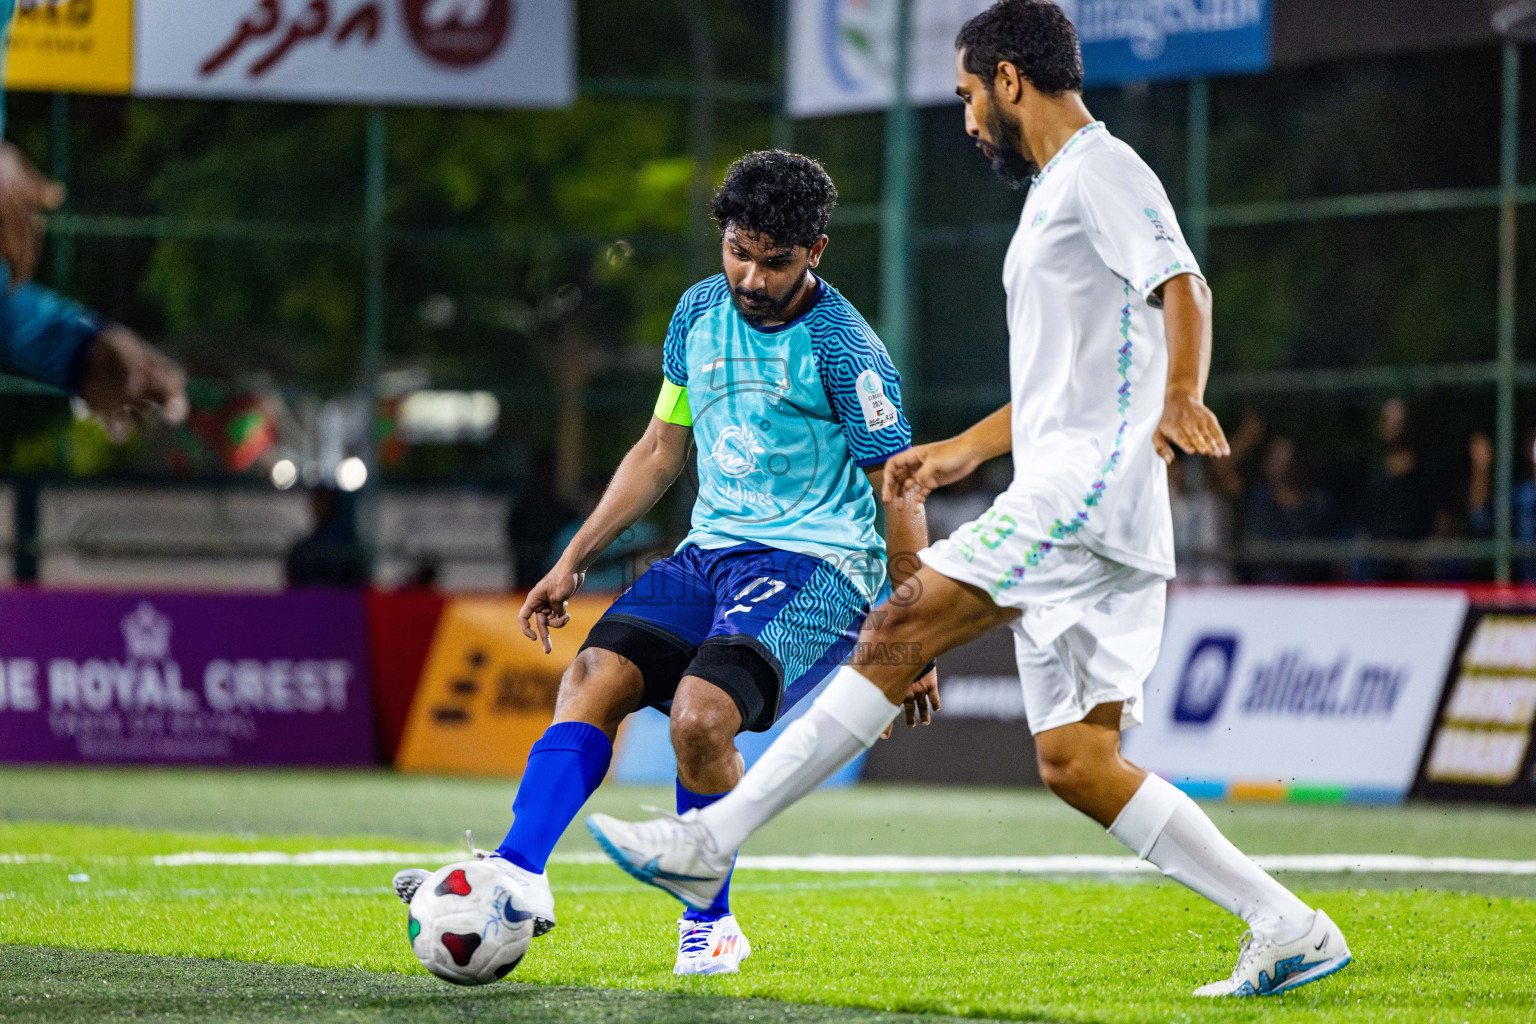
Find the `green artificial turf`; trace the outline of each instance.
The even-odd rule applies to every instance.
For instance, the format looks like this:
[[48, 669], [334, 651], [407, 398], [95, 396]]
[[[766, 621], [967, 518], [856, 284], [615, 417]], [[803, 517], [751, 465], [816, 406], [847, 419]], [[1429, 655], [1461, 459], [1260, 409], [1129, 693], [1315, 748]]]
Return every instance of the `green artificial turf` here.
[[[252, 1007], [199, 990], [234, 992], [279, 969], [299, 1003], [329, 1006], [319, 993], [329, 975], [292, 974], [300, 965], [349, 973], [336, 1010], [356, 1016], [383, 1007], [397, 1020], [478, 1019], [483, 1011], [513, 1020], [529, 983], [577, 991], [570, 1021], [625, 1019], [749, 1019], [760, 1005], [596, 996], [596, 988], [752, 998], [868, 1010], [1087, 1022], [1252, 1020], [1272, 1016], [1324, 1021], [1531, 1021], [1530, 963], [1536, 962], [1536, 900], [1446, 892], [1341, 889], [1309, 894], [1328, 909], [1349, 937], [1358, 962], [1337, 977], [1275, 1000], [1212, 1003], [1190, 999], [1189, 990], [1230, 971], [1239, 924], [1180, 887], [1154, 878], [1048, 880], [995, 875], [879, 876], [742, 871], [733, 889], [735, 907], [754, 945], [754, 956], [737, 977], [677, 978], [671, 974], [677, 904], [602, 864], [552, 864], [560, 925], [535, 945], [504, 995], [467, 996], [425, 977], [408, 950], [403, 910], [387, 888], [396, 865], [163, 866], [152, 858], [187, 851], [398, 850], [409, 864], [414, 849], [437, 854], [443, 844], [355, 836], [197, 834], [96, 826], [11, 822], [0, 827], [0, 943], [28, 949], [6, 951], [0, 971], [29, 978], [25, 985], [0, 984], [0, 1016], [46, 1013], [35, 1001], [51, 994], [89, 1018], [130, 1017], [170, 998], [168, 1012], [208, 1019], [283, 1019], [292, 1006], [269, 992]], [[80, 954], [52, 953], [65, 966], [47, 991], [24, 966], [37, 947], [150, 954], [199, 960], [113, 959], [113, 980], [96, 987]], [[759, 1020], [828, 1019], [773, 1005]], [[241, 962], [220, 982], [218, 959]], [[240, 1017], [270, 1005], [268, 1016]]]
[[[678, 905], [605, 864], [569, 863], [569, 854], [595, 850], [583, 829], [572, 829], [551, 868], [561, 925], [537, 943], [510, 981], [471, 993], [440, 984], [417, 966], [405, 940], [403, 910], [387, 888], [396, 867], [456, 856], [465, 826], [491, 846], [505, 827], [514, 783], [367, 772], [261, 772], [0, 768], [0, 1021], [155, 1019], [274, 1021], [309, 1016], [334, 1020], [762, 1021], [895, 1020], [891, 1012], [1085, 1022], [1249, 1020], [1270, 1016], [1328, 1021], [1535, 1021], [1529, 964], [1536, 962], [1536, 877], [1287, 875], [1285, 881], [1331, 912], [1350, 940], [1358, 961], [1339, 976], [1275, 1000], [1210, 1003], [1189, 998], [1192, 987], [1229, 973], [1240, 924], [1177, 886], [1153, 877], [1056, 879], [993, 875], [842, 875], [743, 870], [733, 887], [735, 908], [755, 947], [740, 976], [678, 979], [670, 973]], [[813, 794], [752, 839], [748, 853], [1124, 854], [1096, 827], [1042, 792], [869, 787]], [[1515, 858], [1536, 857], [1536, 813], [1525, 809], [1414, 805], [1393, 808], [1207, 804], [1228, 836], [1255, 853], [1400, 853]], [[395, 850], [390, 862], [364, 865], [157, 865], [153, 858], [180, 852]], [[603, 787], [588, 808], [636, 817], [640, 804], [669, 802], [670, 792]]]
[[319, 1020], [341, 1024], [404, 1022], [411, 1024], [459, 1024], [470, 1021], [496, 1021], [500, 1024], [753, 1024], [955, 1024], [957, 1018], [889, 1014], [832, 1007], [671, 993], [546, 986], [506, 982], [480, 989], [453, 989], [424, 976], [389, 975], [353, 969], [327, 969], [196, 959], [175, 959], [114, 953], [0, 946], [0, 1020], [21, 1024], [54, 1024], [61, 1021], [86, 1021], [96, 1024], [150, 1021], [160, 1024], [267, 1024], [274, 1021]]

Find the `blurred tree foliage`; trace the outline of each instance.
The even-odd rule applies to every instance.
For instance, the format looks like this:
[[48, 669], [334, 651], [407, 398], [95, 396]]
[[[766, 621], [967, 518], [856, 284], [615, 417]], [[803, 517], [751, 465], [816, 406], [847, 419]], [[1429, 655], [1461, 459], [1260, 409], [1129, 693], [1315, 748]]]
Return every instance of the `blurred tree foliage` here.
[[[584, 359], [592, 466], [610, 465], [646, 420], [666, 323], [688, 278], [688, 231], [693, 170], [687, 97], [654, 99], [589, 89], [569, 111], [393, 109], [388, 112], [386, 368], [423, 367], [440, 387], [488, 387], [502, 396], [505, 433], [494, 445], [417, 452], [395, 472], [408, 477], [500, 477], [512, 471], [518, 450], [550, 441], [570, 354]], [[353, 107], [72, 97], [70, 123], [71, 213], [166, 218], [214, 227], [239, 222], [318, 229], [320, 239], [84, 237], [63, 242], [67, 290], [145, 332], [221, 393], [267, 378], [289, 398], [347, 395], [360, 384], [364, 285], [362, 226], [366, 111]], [[1219, 370], [1444, 362], [1492, 357], [1497, 231], [1488, 211], [1470, 211], [1212, 231], [1207, 266], [1216, 295]], [[1213, 82], [1210, 193], [1217, 204], [1419, 188], [1486, 187], [1497, 183], [1499, 64], [1495, 50], [1464, 50], [1343, 62]], [[935, 107], [920, 115], [917, 362], [923, 386], [944, 398], [921, 407], [916, 426], [928, 438], [956, 429], [1005, 395], [1006, 336], [1000, 279], [1003, 245], [1024, 196], [998, 186], [963, 131], [958, 106]], [[687, 80], [691, 65], [683, 0], [578, 0], [578, 50], [582, 80]], [[1093, 91], [1088, 106], [1153, 164], [1178, 205], [1186, 198], [1186, 86], [1176, 83]], [[824, 159], [847, 205], [879, 201], [884, 118], [863, 114], [796, 123], [795, 147]], [[774, 5], [752, 0], [708, 0], [718, 76], [726, 82], [771, 82]], [[878, 229], [833, 221], [825, 272], [873, 321], [879, 313]], [[1315, 450], [1367, 449], [1370, 395], [1347, 415], [1332, 400], [1287, 398], [1275, 411], [1318, 433]], [[719, 102], [709, 172], [715, 179], [734, 156], [770, 142], [769, 105]], [[9, 134], [46, 168], [54, 161], [51, 96], [12, 95]], [[13, 438], [62, 432], [70, 420], [61, 404], [29, 399], [7, 427]], [[154, 467], [167, 446], [151, 445], [75, 465]], [[1466, 426], [1491, 419], [1491, 401], [1460, 402], [1447, 451]], [[28, 458], [66, 466], [67, 445], [35, 443]], [[1522, 306], [1521, 353], [1529, 353], [1536, 317]], [[1536, 273], [1536, 243], [1523, 243], [1522, 272]]]

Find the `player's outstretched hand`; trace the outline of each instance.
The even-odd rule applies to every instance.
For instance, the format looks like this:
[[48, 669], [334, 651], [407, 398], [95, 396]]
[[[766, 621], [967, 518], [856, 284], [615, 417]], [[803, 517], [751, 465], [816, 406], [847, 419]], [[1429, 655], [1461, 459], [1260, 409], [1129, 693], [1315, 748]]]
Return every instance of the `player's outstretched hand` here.
[[959, 480], [970, 474], [980, 464], [973, 455], [954, 439], [912, 447], [891, 457], [884, 465], [882, 488], [882, 501], [892, 504], [903, 497], [922, 503], [933, 490]]
[[144, 342], [128, 329], [114, 325], [103, 328], [89, 344], [85, 371], [79, 385], [80, 396], [101, 422], [113, 441], [124, 441], [135, 425], [145, 425], [158, 419], [175, 424], [185, 419], [189, 410], [184, 373], [178, 365]]
[[577, 592], [584, 581], [585, 572], [570, 569], [558, 563], [542, 580], [531, 589], [519, 612], [518, 619], [522, 632], [528, 639], [540, 641], [546, 654], [553, 652], [548, 629], [565, 627], [570, 621], [566, 603]]
[[1167, 393], [1163, 414], [1153, 440], [1156, 450], [1166, 463], [1172, 463], [1174, 456], [1174, 445], [1188, 453], [1216, 457], [1224, 457], [1230, 454], [1230, 447], [1215, 414], [1205, 405], [1200, 397], [1188, 391], [1171, 390]]
[[12, 143], [0, 143], [0, 256], [9, 268], [12, 288], [26, 283], [32, 278], [38, 259], [44, 227], [41, 214], [59, 209], [66, 195], [62, 185], [45, 177]]
[[[928, 672], [913, 683], [908, 696], [902, 703], [906, 725], [911, 728], [919, 724], [930, 725], [932, 713], [938, 712], [941, 708], [938, 684], [937, 668]], [[889, 738], [892, 734], [895, 723], [894, 719], [882, 734], [882, 739]]]

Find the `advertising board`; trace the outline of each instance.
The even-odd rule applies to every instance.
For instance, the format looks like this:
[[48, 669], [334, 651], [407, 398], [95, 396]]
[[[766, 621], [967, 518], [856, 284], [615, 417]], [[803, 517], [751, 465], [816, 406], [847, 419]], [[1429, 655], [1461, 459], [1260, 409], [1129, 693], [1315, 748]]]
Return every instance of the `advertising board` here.
[[1474, 609], [1431, 734], [1415, 796], [1436, 798], [1536, 802], [1536, 751], [1532, 750], [1533, 727], [1536, 723], [1536, 608]]
[[137, 0], [134, 90], [137, 95], [484, 106], [564, 106], [575, 100], [574, 17], [570, 0], [197, 0]]
[[[1270, 0], [1061, 0], [1061, 6], [1078, 29], [1088, 87], [1135, 81], [1258, 71], [1269, 67], [1271, 54]], [[791, 115], [805, 118], [889, 107], [893, 93], [897, 0], [793, 0], [789, 14], [788, 104]], [[957, 32], [969, 18], [990, 6], [991, 0], [911, 0], [912, 39], [908, 88], [913, 104], [930, 105], [955, 100], [954, 45]]]
[[1467, 596], [1457, 591], [1212, 588], [1175, 594], [1170, 604], [1162, 655], [1147, 684], [1146, 724], [1125, 734], [1126, 756], [1200, 796], [1388, 802], [1402, 799], [1412, 787], [1467, 608]]
[[375, 745], [361, 594], [319, 590], [270, 595], [0, 593], [0, 761], [270, 765], [356, 765], [374, 762]]

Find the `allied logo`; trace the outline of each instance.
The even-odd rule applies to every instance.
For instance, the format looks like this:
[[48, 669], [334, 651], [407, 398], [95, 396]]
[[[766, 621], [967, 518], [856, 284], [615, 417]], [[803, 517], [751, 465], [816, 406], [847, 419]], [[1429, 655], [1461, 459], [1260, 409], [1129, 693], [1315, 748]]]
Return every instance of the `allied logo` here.
[[403, 10], [410, 38], [425, 55], [437, 63], [456, 69], [466, 69], [485, 63], [497, 53], [510, 33], [514, 17], [513, 0], [403, 0]]
[[1178, 692], [1173, 715], [1176, 722], [1194, 725], [1207, 725], [1217, 714], [1229, 688], [1234, 667], [1238, 640], [1235, 635], [1208, 635], [1201, 638], [1191, 650], [1179, 679]]

